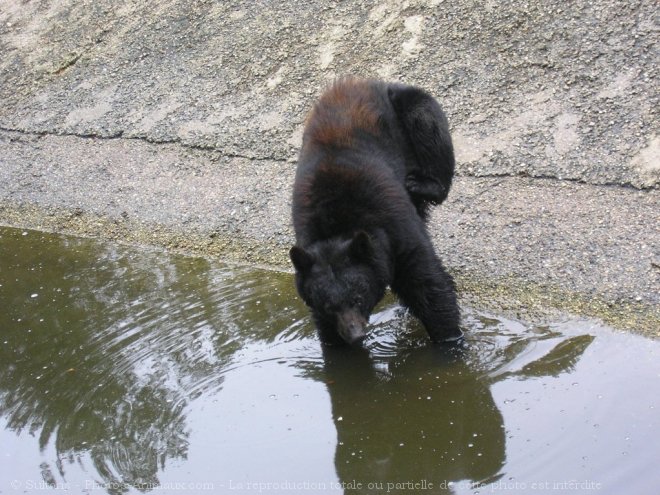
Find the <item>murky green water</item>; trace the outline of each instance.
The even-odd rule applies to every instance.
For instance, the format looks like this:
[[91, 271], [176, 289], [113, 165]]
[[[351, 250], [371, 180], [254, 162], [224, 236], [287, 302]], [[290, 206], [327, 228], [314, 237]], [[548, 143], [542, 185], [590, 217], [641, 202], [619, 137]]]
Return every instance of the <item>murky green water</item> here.
[[291, 275], [223, 265], [204, 260], [22, 230], [0, 228], [0, 493], [314, 493], [559, 493], [656, 494], [660, 486], [660, 343], [598, 327], [587, 321], [534, 326], [466, 310], [467, 343], [464, 349], [447, 350], [429, 345], [424, 330], [391, 300], [380, 307], [364, 352], [320, 348], [306, 310], [294, 293]]

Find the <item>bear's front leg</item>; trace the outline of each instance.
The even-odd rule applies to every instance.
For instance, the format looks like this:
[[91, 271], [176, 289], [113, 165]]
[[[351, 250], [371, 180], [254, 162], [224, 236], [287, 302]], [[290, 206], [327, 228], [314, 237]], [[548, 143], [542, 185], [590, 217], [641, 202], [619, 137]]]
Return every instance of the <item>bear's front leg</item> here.
[[464, 335], [459, 327], [460, 321], [460, 313], [452, 277], [445, 270], [430, 244], [412, 251], [397, 261], [395, 279], [392, 284], [392, 289], [400, 298], [403, 304], [409, 308], [412, 314], [421, 320], [433, 342], [451, 342], [459, 340]]

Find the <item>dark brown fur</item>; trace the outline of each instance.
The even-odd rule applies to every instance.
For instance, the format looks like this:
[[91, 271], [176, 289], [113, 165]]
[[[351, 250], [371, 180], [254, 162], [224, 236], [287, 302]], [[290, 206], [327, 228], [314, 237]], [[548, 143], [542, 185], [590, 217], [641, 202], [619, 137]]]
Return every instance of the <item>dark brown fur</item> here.
[[379, 114], [374, 105], [374, 91], [367, 81], [356, 79], [342, 79], [323, 94], [310, 113], [306, 121], [306, 131], [309, 141], [319, 146], [349, 147], [353, 144], [356, 134], [360, 132], [367, 132], [375, 135], [379, 134], [378, 124]]

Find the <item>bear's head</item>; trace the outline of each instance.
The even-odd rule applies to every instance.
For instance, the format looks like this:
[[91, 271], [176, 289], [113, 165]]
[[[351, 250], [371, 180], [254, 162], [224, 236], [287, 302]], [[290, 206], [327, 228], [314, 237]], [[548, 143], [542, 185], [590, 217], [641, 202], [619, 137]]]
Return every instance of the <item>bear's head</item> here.
[[296, 270], [296, 285], [301, 298], [310, 308], [322, 341], [327, 344], [359, 344], [366, 336], [366, 325], [373, 309], [383, 296], [386, 288], [386, 283], [381, 275], [371, 240], [366, 232], [360, 231], [350, 239], [336, 238], [320, 241], [305, 247], [295, 246], [290, 249], [290, 257]]

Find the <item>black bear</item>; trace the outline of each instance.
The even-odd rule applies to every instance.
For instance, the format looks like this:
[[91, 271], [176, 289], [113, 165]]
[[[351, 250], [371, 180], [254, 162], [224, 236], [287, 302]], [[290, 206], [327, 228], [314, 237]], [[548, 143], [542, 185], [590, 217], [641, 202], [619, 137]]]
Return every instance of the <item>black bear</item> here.
[[337, 81], [321, 96], [307, 118], [293, 191], [292, 215], [297, 244], [289, 252], [295, 269], [297, 291], [311, 310], [320, 338], [325, 344], [358, 343], [364, 339], [369, 316], [388, 286], [424, 325], [431, 339], [436, 342], [459, 340], [462, 335], [459, 325], [460, 314], [453, 282], [435, 252], [426, 229], [429, 206], [443, 202], [451, 186], [455, 163], [452, 143], [445, 114], [435, 99], [418, 87], [345, 77]]

